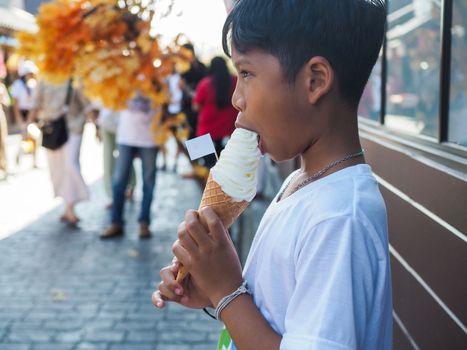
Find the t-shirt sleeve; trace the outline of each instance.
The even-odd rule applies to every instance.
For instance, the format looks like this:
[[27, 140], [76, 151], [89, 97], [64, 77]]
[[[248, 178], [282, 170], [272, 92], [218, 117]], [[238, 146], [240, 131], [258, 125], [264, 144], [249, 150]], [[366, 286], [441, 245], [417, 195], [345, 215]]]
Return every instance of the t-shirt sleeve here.
[[286, 312], [284, 333], [280, 349], [285, 350], [305, 349], [336, 350], [360, 348], [361, 342], [364, 337], [368, 311], [373, 301], [374, 294], [373, 287], [378, 261], [374, 243], [366, 226], [355, 218], [345, 216], [325, 220], [311, 228], [306, 228], [301, 236], [294, 256], [296, 285]]

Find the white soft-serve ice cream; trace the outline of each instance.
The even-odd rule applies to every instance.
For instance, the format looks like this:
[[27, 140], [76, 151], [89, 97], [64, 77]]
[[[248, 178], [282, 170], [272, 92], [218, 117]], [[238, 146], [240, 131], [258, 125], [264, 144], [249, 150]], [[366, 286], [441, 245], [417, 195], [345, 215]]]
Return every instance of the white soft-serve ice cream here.
[[257, 179], [256, 172], [261, 153], [258, 147], [258, 135], [254, 132], [245, 129], [237, 128], [233, 133], [225, 148], [221, 153], [219, 160], [210, 172], [213, 180], [220, 186], [225, 194], [231, 197], [233, 201], [239, 202], [244, 201], [250, 202], [254, 197], [256, 193]]
[[[199, 208], [208, 207], [212, 208], [227, 229], [232, 224], [245, 209], [256, 194], [256, 187], [257, 181], [256, 174], [258, 162], [261, 156], [261, 153], [258, 147], [258, 138], [256, 133], [243, 129], [237, 128], [233, 133], [225, 148], [222, 152], [215, 166], [210, 170], [210, 174], [205, 187]], [[181, 283], [186, 276], [188, 271], [181, 265], [176, 280]]]

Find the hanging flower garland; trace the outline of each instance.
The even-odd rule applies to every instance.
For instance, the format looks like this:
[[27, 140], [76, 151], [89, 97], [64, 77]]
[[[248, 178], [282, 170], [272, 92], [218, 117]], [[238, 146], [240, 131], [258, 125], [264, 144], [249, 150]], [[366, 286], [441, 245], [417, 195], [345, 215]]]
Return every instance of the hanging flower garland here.
[[182, 113], [174, 119], [162, 120], [162, 106], [171, 100], [165, 79], [173, 72], [174, 65], [178, 71], [188, 70], [191, 53], [179, 44], [180, 36], [169, 47], [163, 48], [159, 45], [159, 38], [150, 35], [151, 23], [154, 16], [154, 1], [133, 0], [55, 0], [41, 5], [37, 16], [38, 32], [33, 34], [21, 32], [17, 35], [20, 45], [18, 53], [33, 60], [40, 70], [40, 74], [51, 83], [61, 83], [72, 77], [75, 81], [79, 82], [85, 94], [90, 98], [99, 100], [105, 107], [115, 110], [126, 109], [128, 100], [138, 93], [149, 98], [156, 113], [151, 126], [156, 144], [163, 144], [169, 138], [171, 129], [176, 125], [177, 132], [175, 136], [181, 140], [185, 140], [189, 132], [185, 117]]
[[178, 36], [173, 44], [165, 48], [160, 47], [158, 38], [150, 35], [151, 22], [154, 15], [154, 2], [138, 0], [55, 0], [40, 6], [37, 18], [39, 32], [32, 34], [22, 32], [17, 35], [20, 45], [18, 53], [33, 60], [38, 66], [43, 77], [53, 83], [60, 83], [72, 77], [81, 84], [84, 92], [90, 98], [100, 100], [104, 106], [116, 110], [125, 108], [128, 100], [138, 92], [150, 99], [155, 109], [168, 102], [169, 94], [165, 80], [172, 72], [175, 64], [180, 72], [189, 68], [191, 52], [180, 46]]

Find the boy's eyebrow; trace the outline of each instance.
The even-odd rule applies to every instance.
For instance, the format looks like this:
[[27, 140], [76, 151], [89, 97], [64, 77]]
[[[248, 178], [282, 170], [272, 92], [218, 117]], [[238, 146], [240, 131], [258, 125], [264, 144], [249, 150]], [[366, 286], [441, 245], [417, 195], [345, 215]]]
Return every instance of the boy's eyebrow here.
[[247, 59], [245, 58], [241, 58], [239, 59], [234, 62], [233, 63], [235, 67], [237, 67], [241, 65], [247, 65], [252, 63]]

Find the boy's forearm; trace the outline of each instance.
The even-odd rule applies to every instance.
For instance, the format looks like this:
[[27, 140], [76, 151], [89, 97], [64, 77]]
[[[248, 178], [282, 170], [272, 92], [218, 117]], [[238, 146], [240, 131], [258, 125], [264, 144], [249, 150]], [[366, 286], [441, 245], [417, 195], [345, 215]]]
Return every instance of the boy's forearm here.
[[280, 348], [281, 336], [275, 332], [261, 314], [252, 300], [251, 296], [244, 294], [233, 300], [221, 313], [221, 317], [233, 340], [237, 349], [242, 350], [275, 350]]

